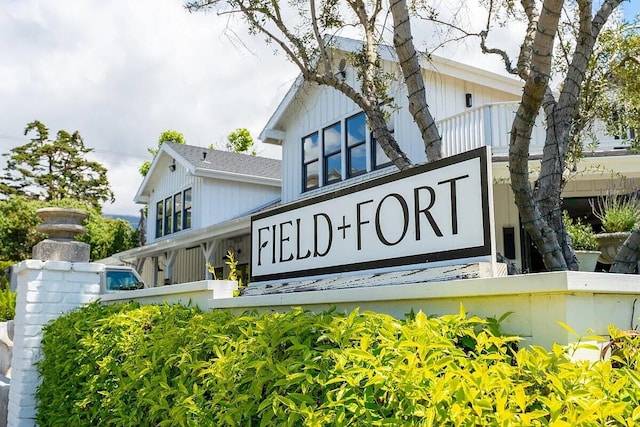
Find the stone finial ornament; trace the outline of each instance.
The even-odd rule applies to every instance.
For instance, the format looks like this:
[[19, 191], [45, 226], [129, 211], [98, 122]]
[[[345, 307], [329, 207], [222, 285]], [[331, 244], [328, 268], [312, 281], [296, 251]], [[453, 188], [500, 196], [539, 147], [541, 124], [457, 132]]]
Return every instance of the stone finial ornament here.
[[33, 247], [32, 255], [34, 259], [59, 261], [80, 262], [89, 262], [90, 248], [88, 244], [74, 240], [75, 236], [86, 232], [86, 228], [81, 223], [89, 216], [86, 211], [78, 209], [62, 208], [50, 207], [37, 210], [36, 213], [43, 221], [36, 229], [39, 233], [47, 234], [48, 238], [40, 242]]

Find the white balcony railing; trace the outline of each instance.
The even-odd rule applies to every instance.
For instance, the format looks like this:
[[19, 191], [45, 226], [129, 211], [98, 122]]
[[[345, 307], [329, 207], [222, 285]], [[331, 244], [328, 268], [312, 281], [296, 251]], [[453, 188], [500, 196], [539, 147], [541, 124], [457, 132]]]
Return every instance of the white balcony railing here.
[[[437, 122], [438, 127], [442, 136], [445, 157], [483, 146], [491, 146], [493, 155], [503, 156], [508, 154], [509, 139], [511, 127], [518, 104], [513, 102], [504, 102], [484, 105], [447, 118]], [[602, 123], [594, 126], [596, 137], [597, 145], [588, 145], [594, 142], [590, 139], [585, 141], [585, 151], [609, 151], [615, 149], [626, 148], [625, 142], [606, 134]], [[544, 117], [541, 113], [536, 121], [531, 140], [531, 154], [541, 154], [545, 139]]]

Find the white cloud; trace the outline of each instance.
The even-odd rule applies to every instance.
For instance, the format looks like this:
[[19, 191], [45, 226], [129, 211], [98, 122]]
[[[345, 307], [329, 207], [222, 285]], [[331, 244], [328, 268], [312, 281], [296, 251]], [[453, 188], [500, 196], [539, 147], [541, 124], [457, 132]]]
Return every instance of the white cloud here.
[[[96, 149], [97, 158], [109, 168], [109, 178], [117, 197], [116, 204], [105, 206], [105, 212], [136, 214], [138, 207], [131, 201], [141, 179], [137, 169], [163, 130], [172, 129], [182, 132], [190, 144], [206, 146], [224, 140], [228, 133], [243, 126], [257, 135], [298, 72], [283, 56], [274, 56], [262, 46], [262, 40], [249, 38], [240, 28], [234, 29], [249, 47], [240, 47], [227, 38], [227, 20], [207, 14], [190, 14], [175, 0], [145, 0], [136, 2], [67, 0], [64, 5], [34, 0], [7, 0], [0, 11], [0, 116], [0, 146], [4, 152], [16, 145], [26, 124], [35, 119], [42, 121], [54, 132], [60, 129], [79, 130], [87, 146]], [[272, 148], [266, 152], [274, 156]]]
[[[248, 36], [243, 25], [210, 13], [188, 14], [180, 0], [97, 1], [65, 0], [64, 4], [37, 0], [4, 0], [0, 13], [0, 147], [4, 152], [19, 143], [25, 125], [35, 119], [42, 121], [54, 132], [60, 129], [80, 131], [87, 146], [96, 149], [97, 158], [108, 167], [110, 180], [117, 197], [116, 204], [105, 206], [105, 212], [137, 214], [139, 207], [131, 201], [141, 179], [137, 170], [162, 131], [172, 129], [182, 132], [189, 144], [207, 146], [212, 143], [223, 144], [227, 133], [244, 126], [256, 137], [297, 75], [297, 69], [282, 55], [274, 55], [272, 47], [264, 43], [263, 37]], [[478, 52], [477, 42], [452, 44], [437, 53], [493, 71], [503, 71], [503, 65], [495, 58], [489, 59]], [[507, 28], [498, 32], [492, 42], [518, 48], [522, 34], [518, 29]], [[468, 15], [478, 24], [485, 20], [476, 9], [466, 4]], [[416, 27], [417, 40], [434, 42], [433, 35]], [[277, 148], [258, 146], [258, 152], [271, 156], [277, 156]]]

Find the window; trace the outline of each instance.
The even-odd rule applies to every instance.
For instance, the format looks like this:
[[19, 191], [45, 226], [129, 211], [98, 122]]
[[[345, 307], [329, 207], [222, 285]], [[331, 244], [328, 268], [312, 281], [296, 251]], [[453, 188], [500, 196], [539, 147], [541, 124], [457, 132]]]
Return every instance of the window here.
[[[364, 112], [360, 112], [323, 128], [302, 138], [303, 153], [302, 172], [302, 191], [308, 191], [324, 185], [328, 185], [361, 175], [365, 174], [369, 171], [386, 167], [390, 165], [390, 161], [376, 142], [367, 126], [366, 116]], [[392, 122], [389, 130], [393, 133]]]
[[304, 138], [303, 139], [303, 185], [304, 191], [310, 190], [318, 187], [319, 183], [318, 168], [318, 133], [316, 132]]
[[182, 193], [176, 193], [173, 198], [173, 208], [174, 216], [173, 220], [174, 232], [182, 231], [182, 212], [183, 214], [182, 207]]
[[380, 169], [389, 166], [391, 162], [384, 152], [382, 148], [378, 142], [371, 136], [372, 146], [372, 150], [373, 155], [372, 162], [372, 169]]
[[360, 113], [346, 120], [347, 156], [347, 173], [348, 177], [352, 177], [366, 173], [366, 126], [364, 113]]
[[338, 122], [324, 129], [323, 130], [323, 163], [324, 185], [340, 181], [342, 178], [342, 166], [341, 161], [342, 157], [341, 128], [341, 122]]
[[164, 236], [187, 229], [191, 228], [192, 192], [191, 188], [179, 192], [156, 203], [156, 230], [155, 234], [156, 238]]
[[184, 190], [184, 204], [183, 225], [183, 229], [187, 229], [191, 228], [191, 189]]
[[169, 197], [165, 199], [165, 207], [164, 228], [164, 235], [167, 235], [172, 233], [172, 197]]
[[163, 201], [158, 201], [156, 207], [156, 230], [155, 237], [157, 238], [162, 236], [163, 230]]

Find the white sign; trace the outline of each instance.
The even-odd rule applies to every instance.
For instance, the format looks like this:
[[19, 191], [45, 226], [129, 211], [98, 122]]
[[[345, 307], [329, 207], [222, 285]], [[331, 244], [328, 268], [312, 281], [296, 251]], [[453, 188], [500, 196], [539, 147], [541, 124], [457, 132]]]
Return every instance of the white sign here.
[[492, 220], [489, 197], [488, 148], [484, 147], [475, 150], [349, 187], [281, 207], [252, 217], [252, 282], [278, 280], [360, 270], [407, 265], [414, 265], [456, 259], [492, 256]]

